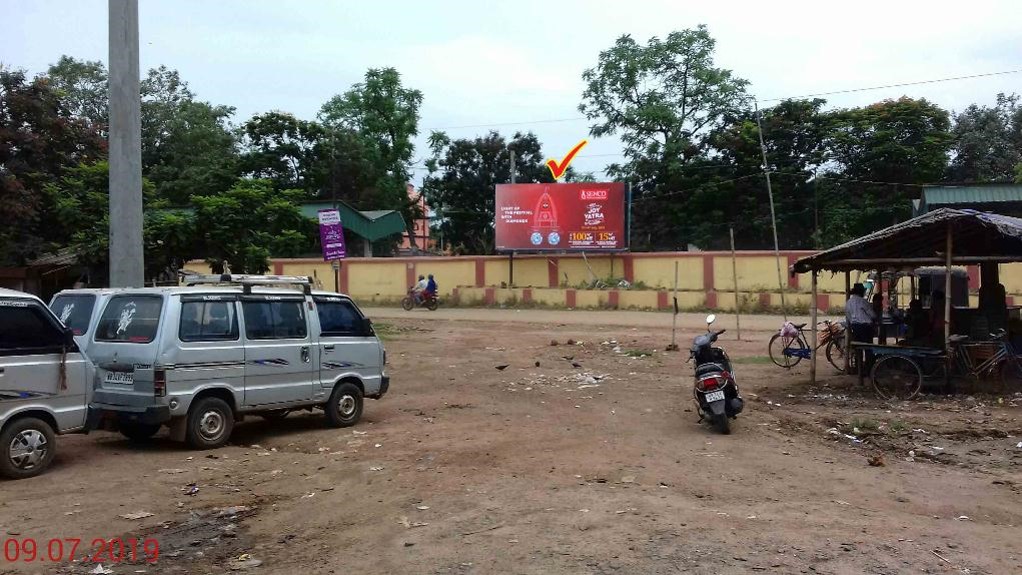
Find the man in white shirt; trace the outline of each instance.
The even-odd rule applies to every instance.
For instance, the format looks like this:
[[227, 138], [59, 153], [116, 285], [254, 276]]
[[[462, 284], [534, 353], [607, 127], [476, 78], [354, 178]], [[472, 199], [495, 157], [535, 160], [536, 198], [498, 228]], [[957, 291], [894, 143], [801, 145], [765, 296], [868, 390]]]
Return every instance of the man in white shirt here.
[[428, 282], [424, 275], [419, 275], [417, 284], [413, 287], [417, 305], [422, 303], [422, 295], [427, 288]]
[[[853, 287], [846, 303], [846, 321], [853, 342], [873, 343], [874, 329], [876, 319], [876, 314], [871, 304], [864, 299], [865, 287], [860, 283], [856, 283]], [[872, 353], [866, 352], [864, 368], [868, 371], [872, 363]]]

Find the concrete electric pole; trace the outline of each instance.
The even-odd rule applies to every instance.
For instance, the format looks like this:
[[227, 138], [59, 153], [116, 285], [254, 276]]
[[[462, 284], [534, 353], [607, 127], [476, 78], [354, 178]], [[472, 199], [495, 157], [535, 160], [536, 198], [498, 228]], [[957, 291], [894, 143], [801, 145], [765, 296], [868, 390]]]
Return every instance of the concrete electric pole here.
[[142, 287], [144, 283], [140, 95], [138, 0], [109, 0], [109, 193], [110, 219], [109, 227], [110, 287]]

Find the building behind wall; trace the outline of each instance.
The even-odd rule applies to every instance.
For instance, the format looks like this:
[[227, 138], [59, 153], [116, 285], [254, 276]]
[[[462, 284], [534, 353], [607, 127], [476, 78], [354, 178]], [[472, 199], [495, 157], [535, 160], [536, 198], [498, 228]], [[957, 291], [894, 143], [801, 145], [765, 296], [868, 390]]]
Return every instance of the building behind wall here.
[[412, 254], [431, 251], [434, 247], [434, 243], [430, 237], [430, 209], [423, 195], [416, 191], [415, 185], [408, 183], [407, 188], [407, 193], [410, 200], [418, 205], [423, 217], [413, 220], [413, 234], [411, 238], [407, 232], [403, 234], [399, 250], [402, 254]]

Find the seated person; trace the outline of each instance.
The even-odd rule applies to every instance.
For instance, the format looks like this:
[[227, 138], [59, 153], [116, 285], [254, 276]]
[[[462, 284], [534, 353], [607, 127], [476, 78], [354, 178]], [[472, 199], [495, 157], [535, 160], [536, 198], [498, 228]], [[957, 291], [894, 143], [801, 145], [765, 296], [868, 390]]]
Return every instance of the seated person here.
[[427, 299], [432, 299], [436, 297], [437, 291], [437, 284], [432, 274], [429, 273], [426, 287], [424, 293]]

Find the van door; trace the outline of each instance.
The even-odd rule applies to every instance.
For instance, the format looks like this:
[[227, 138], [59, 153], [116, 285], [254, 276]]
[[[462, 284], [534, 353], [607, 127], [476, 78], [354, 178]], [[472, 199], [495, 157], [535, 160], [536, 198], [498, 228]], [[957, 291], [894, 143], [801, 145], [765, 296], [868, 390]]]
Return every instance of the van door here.
[[88, 397], [86, 393], [89, 383], [86, 376], [87, 361], [74, 344], [67, 349], [63, 328], [58, 321], [41, 302], [22, 298], [0, 299], [0, 407], [0, 420], [5, 416], [4, 411], [15, 409], [21, 404], [41, 404], [55, 416], [60, 433], [84, 427]]
[[327, 396], [334, 383], [339, 378], [348, 375], [355, 375], [362, 381], [368, 395], [374, 395], [380, 387], [382, 372], [382, 360], [379, 340], [369, 331], [365, 330], [363, 316], [355, 305], [347, 298], [336, 296], [313, 296], [321, 331], [318, 342], [321, 387]]
[[302, 296], [246, 295], [241, 297], [245, 330], [245, 406], [257, 406], [308, 401], [313, 397], [313, 382], [312, 341], [308, 323], [306, 299]]
[[154, 396], [154, 365], [157, 359], [159, 342], [158, 335], [164, 310], [164, 299], [162, 295], [141, 293], [128, 293], [121, 295], [115, 295], [108, 300], [100, 316], [87, 352], [96, 364], [97, 384], [98, 401], [120, 405], [151, 406]]

